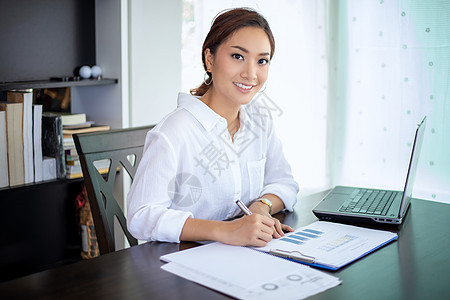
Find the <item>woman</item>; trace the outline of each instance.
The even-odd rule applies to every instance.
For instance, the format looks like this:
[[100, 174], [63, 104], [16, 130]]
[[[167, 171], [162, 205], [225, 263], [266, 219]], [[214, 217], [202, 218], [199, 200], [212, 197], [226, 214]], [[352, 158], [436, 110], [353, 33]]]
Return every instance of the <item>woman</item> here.
[[[147, 134], [143, 156], [128, 196], [127, 218], [129, 231], [138, 239], [174, 242], [208, 240], [237, 245], [263, 246], [273, 238], [278, 238], [284, 235], [283, 231], [293, 231], [290, 227], [281, 223], [270, 215], [285, 209], [292, 210], [299, 189], [292, 177], [290, 167], [284, 157], [281, 144], [274, 132], [270, 116], [265, 108], [252, 100], [265, 84], [275, 47], [275, 43], [268, 23], [260, 14], [251, 9], [240, 8], [230, 10], [216, 17], [203, 45], [202, 58], [206, 78], [201, 86], [191, 91], [191, 95], [179, 93], [178, 108], [167, 116]], [[254, 214], [236, 218], [243, 213], [236, 204], [237, 199], [243, 201]]]

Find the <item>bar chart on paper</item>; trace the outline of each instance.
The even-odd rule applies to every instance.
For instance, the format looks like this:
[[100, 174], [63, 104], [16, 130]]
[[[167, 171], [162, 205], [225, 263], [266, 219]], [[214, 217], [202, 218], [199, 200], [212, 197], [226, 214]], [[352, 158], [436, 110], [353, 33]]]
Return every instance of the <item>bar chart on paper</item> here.
[[270, 242], [264, 247], [254, 249], [261, 251], [278, 255], [311, 265], [325, 268], [335, 270], [373, 251], [398, 238], [397, 234], [387, 231], [378, 230], [342, 224], [320, 221], [318, 221], [296, 230], [279, 239], [275, 239]]
[[[317, 239], [325, 233], [320, 231], [309, 229], [305, 229], [294, 233], [288, 237], [284, 237], [279, 240], [282, 241], [299, 245], [307, 243], [310, 239]], [[328, 252], [332, 251], [358, 238], [359, 237], [346, 234], [331, 241], [321, 246], [319, 249]]]
[[300, 244], [305, 244], [308, 240], [313, 239], [319, 238], [324, 232], [319, 231], [310, 229], [303, 229], [305, 230], [298, 231], [288, 236], [284, 237], [279, 240], [283, 241], [288, 242], [299, 245]]

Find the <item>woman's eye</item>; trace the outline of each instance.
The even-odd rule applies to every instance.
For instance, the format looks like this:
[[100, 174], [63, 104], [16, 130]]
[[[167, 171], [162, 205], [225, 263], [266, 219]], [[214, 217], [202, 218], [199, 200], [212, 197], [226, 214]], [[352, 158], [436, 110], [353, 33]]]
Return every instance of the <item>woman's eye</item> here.
[[244, 59], [242, 55], [238, 54], [232, 54], [232, 56], [234, 59], [243, 60]]
[[260, 59], [259, 61], [258, 59], [258, 64], [263, 65], [265, 65], [269, 63], [269, 60], [267, 59]]

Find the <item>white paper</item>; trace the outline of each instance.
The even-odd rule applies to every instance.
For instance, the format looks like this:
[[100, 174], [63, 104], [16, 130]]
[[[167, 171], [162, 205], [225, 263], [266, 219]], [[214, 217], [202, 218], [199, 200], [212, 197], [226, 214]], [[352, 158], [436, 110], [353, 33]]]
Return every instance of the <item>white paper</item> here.
[[25, 184], [34, 182], [34, 171], [33, 148], [33, 114], [32, 110], [33, 102], [33, 93], [23, 93], [23, 136], [24, 158], [24, 166]]
[[271, 240], [265, 247], [255, 248], [256, 250], [268, 252], [272, 249], [279, 249], [287, 251], [297, 251], [306, 256], [311, 256], [315, 258], [315, 263], [333, 268], [338, 268], [357, 259], [384, 244], [398, 237], [397, 234], [387, 231], [378, 230], [336, 223], [322, 221], [318, 221], [298, 229], [291, 233], [286, 234], [283, 238]]
[[165, 270], [192, 281], [240, 299], [275, 299], [279, 297], [283, 299], [302, 299], [338, 285], [341, 281], [337, 278], [315, 269], [244, 247], [225, 245], [218, 242], [201, 246], [169, 254], [161, 257], [163, 261], [170, 262], [160, 267]]

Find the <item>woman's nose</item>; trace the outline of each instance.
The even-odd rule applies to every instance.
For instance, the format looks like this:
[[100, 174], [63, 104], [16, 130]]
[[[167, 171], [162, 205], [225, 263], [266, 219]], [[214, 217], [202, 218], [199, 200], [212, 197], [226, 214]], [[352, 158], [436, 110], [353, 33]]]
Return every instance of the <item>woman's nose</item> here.
[[255, 80], [257, 77], [257, 71], [256, 66], [250, 63], [247, 63], [244, 68], [244, 69], [241, 74], [242, 77], [250, 81]]

